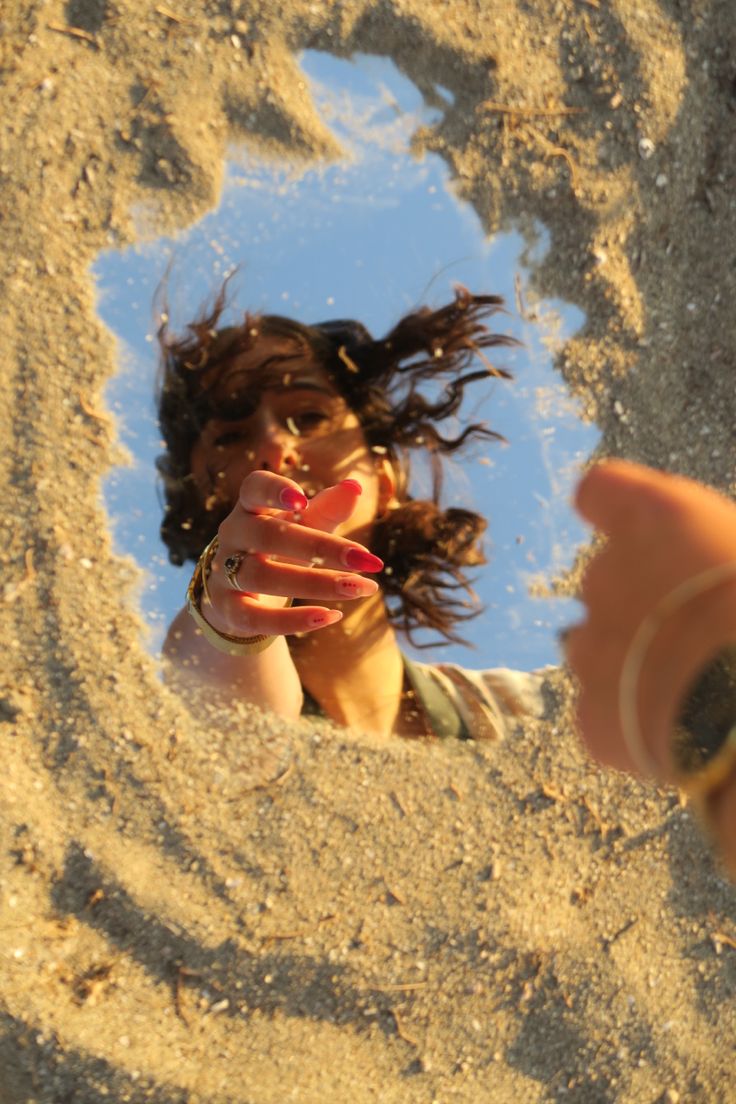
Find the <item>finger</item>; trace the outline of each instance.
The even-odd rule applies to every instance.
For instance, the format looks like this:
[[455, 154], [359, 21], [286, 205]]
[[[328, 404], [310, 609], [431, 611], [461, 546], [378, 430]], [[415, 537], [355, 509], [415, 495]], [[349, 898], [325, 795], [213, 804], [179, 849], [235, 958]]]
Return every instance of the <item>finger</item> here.
[[632, 558], [628, 549], [620, 543], [607, 543], [586, 565], [580, 585], [579, 599], [597, 616], [603, 615], [610, 616], [615, 623], [625, 619], [636, 620], [640, 615], [642, 601], [646, 607], [646, 596], [651, 597], [651, 581], [644, 577], [640, 562]]
[[616, 673], [620, 666], [620, 655], [610, 655], [611, 650], [600, 647], [604, 642], [594, 628], [586, 622], [566, 629], [563, 644], [566, 664], [575, 677], [577, 684], [577, 694], [575, 706], [578, 734], [590, 753], [600, 762], [610, 765], [618, 765], [618, 710]]
[[308, 500], [299, 484], [293, 480], [273, 472], [257, 470], [246, 476], [240, 487], [238, 503], [245, 512], [256, 512], [261, 510], [294, 511], [300, 512], [306, 509]]
[[362, 491], [361, 483], [353, 479], [346, 479], [340, 483], [323, 489], [310, 500], [301, 520], [308, 527], [326, 532], [332, 532], [340, 524], [348, 520], [354, 510]]
[[623, 662], [630, 640], [630, 634], [608, 626], [588, 621], [573, 626], [566, 631], [563, 649], [566, 663], [582, 684], [588, 682], [607, 687], [605, 697], [613, 701], [618, 692], [618, 680]]
[[222, 563], [227, 555], [240, 551], [260, 553], [283, 558], [316, 564], [322, 567], [336, 569], [345, 568], [358, 572], [380, 572], [384, 567], [383, 561], [356, 542], [317, 530], [269, 514], [250, 514], [237, 507], [220, 526], [218, 532], [220, 551], [213, 570], [218, 566], [222, 553]]
[[632, 523], [644, 515], [663, 482], [674, 477], [636, 464], [619, 460], [608, 460], [595, 465], [589, 470], [578, 485], [574, 501], [575, 507], [585, 520], [609, 534]]
[[[241, 590], [252, 595], [259, 594], [289, 596], [295, 598], [317, 600], [333, 600], [354, 599], [371, 596], [378, 590], [378, 582], [358, 575], [278, 563], [262, 555], [248, 555], [242, 562], [236, 577]], [[239, 593], [224, 579], [222, 584], [232, 593]], [[211, 575], [208, 588], [212, 591], [214, 580]]]
[[318, 606], [302, 606], [286, 608], [267, 607], [257, 599], [232, 591], [224, 603], [218, 599], [216, 607], [204, 599], [202, 603], [202, 615], [216, 630], [238, 637], [246, 638], [257, 635], [274, 636], [310, 632], [339, 622], [343, 617], [342, 611]]
[[583, 623], [568, 627], [559, 635], [560, 647], [563, 653], [565, 664], [580, 678], [582, 671], [582, 663], [587, 655], [589, 647], [588, 643], [589, 631], [587, 624]]
[[619, 716], [619, 678], [628, 640], [610, 630], [602, 631], [587, 622], [573, 627], [565, 634], [564, 649], [567, 663], [576, 678], [578, 689], [575, 708], [579, 735], [591, 755], [601, 763], [620, 769], [635, 769], [622, 737]]

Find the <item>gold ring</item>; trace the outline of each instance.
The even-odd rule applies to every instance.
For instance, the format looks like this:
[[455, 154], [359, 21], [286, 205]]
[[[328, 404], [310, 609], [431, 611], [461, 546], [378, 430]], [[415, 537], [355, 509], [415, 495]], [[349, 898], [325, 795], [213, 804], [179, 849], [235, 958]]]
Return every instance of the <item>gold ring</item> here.
[[[207, 579], [211, 569], [211, 565], [220, 545], [216, 536], [205, 548], [198, 561], [187, 591], [187, 609], [201, 633], [214, 647], [223, 652], [235, 656], [243, 656], [257, 654], [263, 651], [272, 644], [276, 637], [260, 634], [248, 637], [240, 637], [222, 632], [214, 628], [205, 618], [201, 609], [203, 598], [210, 607], [212, 603], [207, 590]], [[284, 608], [292, 607], [293, 599], [289, 598]]]
[[224, 569], [227, 580], [230, 586], [234, 589], [240, 592], [244, 592], [244, 588], [241, 587], [237, 578], [237, 574], [243, 561], [249, 553], [245, 551], [237, 551], [226, 558], [224, 562]]

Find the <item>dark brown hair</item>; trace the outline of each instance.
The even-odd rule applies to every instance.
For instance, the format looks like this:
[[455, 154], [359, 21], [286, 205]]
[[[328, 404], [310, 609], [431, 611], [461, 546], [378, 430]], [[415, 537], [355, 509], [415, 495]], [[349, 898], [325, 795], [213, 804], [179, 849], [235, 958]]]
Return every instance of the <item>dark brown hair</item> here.
[[[457, 437], [443, 437], [437, 425], [460, 408], [466, 384], [495, 377], [509, 379], [509, 372], [493, 367], [483, 355], [486, 348], [519, 344], [513, 337], [491, 333], [483, 320], [502, 309], [504, 300], [497, 296], [475, 296], [458, 285], [453, 302], [435, 311], [424, 306], [404, 316], [384, 338], [375, 341], [362, 324], [349, 320], [306, 325], [281, 316], [245, 314], [241, 325], [217, 328], [226, 303], [227, 279], [212, 305], [179, 336], [171, 334], [164, 300], [157, 337], [161, 356], [157, 400], [159, 421], [166, 451], [156, 460], [166, 506], [160, 533], [174, 564], [195, 561], [232, 507], [212, 494], [205, 502], [191, 472], [191, 452], [208, 419], [243, 417], [242, 412], [230, 409], [217, 384], [234, 360], [262, 336], [284, 336], [309, 351], [359, 419], [368, 445], [375, 453], [387, 455], [397, 469], [401, 505], [375, 520], [370, 547], [387, 564], [381, 578], [389, 619], [416, 647], [433, 647], [437, 642], [416, 644], [411, 634], [419, 628], [432, 628], [452, 643], [468, 643], [454, 631], [455, 623], [477, 617], [483, 610], [463, 568], [487, 563], [480, 540], [488, 522], [479, 514], [459, 507], [440, 508], [443, 477], [441, 455], [455, 453], [472, 438], [503, 439], [483, 422], [468, 425]], [[420, 448], [429, 454], [432, 477], [432, 500], [413, 500], [408, 494], [411, 450]], [[434, 400], [417, 389], [424, 380], [444, 385]], [[456, 597], [457, 591], [465, 591], [478, 606]], [[483, 366], [466, 372], [477, 358]]]

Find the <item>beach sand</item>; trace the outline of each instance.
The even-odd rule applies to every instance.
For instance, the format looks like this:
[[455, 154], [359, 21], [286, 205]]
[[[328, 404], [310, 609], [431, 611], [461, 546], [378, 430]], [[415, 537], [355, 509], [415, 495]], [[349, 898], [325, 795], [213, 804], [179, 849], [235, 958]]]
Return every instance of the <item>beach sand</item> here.
[[187, 225], [217, 204], [228, 143], [295, 163], [337, 153], [299, 74], [294, 52], [307, 47], [346, 56], [357, 50], [388, 55], [428, 95], [437, 81], [455, 95], [439, 123], [416, 137], [416, 147], [441, 153], [489, 233], [534, 218], [549, 227], [552, 244], [535, 289], [580, 305], [588, 322], [558, 356], [557, 367], [603, 434], [601, 453], [643, 460], [734, 490], [736, 311], [736, 23], [731, 0], [395, 1], [391, 2], [55, 0], [7, 0], [0, 9], [0, 168], [3, 529], [0, 852], [0, 1104], [353, 1102], [734, 1102], [736, 900], [681, 796], [598, 770], [584, 757], [571, 726], [571, 687], [561, 671], [548, 680], [546, 720], [524, 725], [506, 742], [462, 745], [377, 744], [324, 725], [293, 726], [245, 709], [241, 717], [193, 717], [163, 685], [141, 642], [134, 564], [114, 555], [99, 480], [121, 457], [114, 423], [102, 406], [102, 389], [116, 369], [116, 342], [97, 318], [89, 267], [100, 250]]

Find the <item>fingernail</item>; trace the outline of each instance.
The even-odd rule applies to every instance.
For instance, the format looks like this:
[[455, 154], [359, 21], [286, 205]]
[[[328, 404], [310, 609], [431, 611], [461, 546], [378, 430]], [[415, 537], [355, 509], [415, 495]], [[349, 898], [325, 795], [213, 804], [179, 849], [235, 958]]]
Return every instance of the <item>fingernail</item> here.
[[309, 620], [310, 626], [314, 628], [325, 626], [336, 623], [341, 620], [343, 615], [341, 611], [337, 610], [327, 610], [322, 613], [312, 615]]
[[341, 481], [340, 486], [348, 487], [356, 491], [358, 494], [362, 494], [362, 486], [357, 480], [353, 479], [346, 479]]
[[384, 566], [384, 562], [379, 558], [369, 552], [356, 548], [349, 548], [343, 557], [343, 561], [350, 569], [358, 571], [377, 572], [382, 570]]
[[378, 589], [378, 584], [373, 580], [360, 577], [350, 576], [348, 577], [340, 577], [335, 580], [335, 586], [336, 592], [342, 596], [351, 598], [366, 597], [376, 593]]
[[294, 510], [305, 510], [308, 504], [308, 500], [304, 494], [290, 487], [286, 487], [281, 492], [280, 497], [280, 501], [287, 509]]

